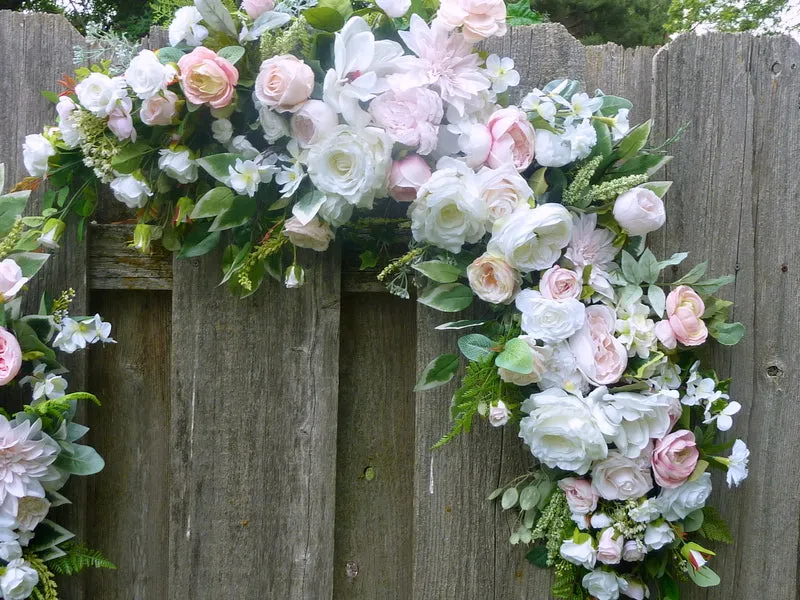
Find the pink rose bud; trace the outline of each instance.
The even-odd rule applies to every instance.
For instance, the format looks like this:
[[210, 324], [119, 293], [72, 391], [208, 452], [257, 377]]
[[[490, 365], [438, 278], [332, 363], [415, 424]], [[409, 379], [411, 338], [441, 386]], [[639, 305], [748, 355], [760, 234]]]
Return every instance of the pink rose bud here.
[[319, 100], [311, 99], [306, 102], [291, 116], [290, 123], [293, 137], [297, 140], [301, 147], [308, 147], [314, 144], [329, 131], [339, 124], [338, 115], [329, 105]]
[[232, 63], [205, 47], [197, 47], [190, 53], [183, 56], [178, 62], [181, 86], [189, 102], [196, 105], [208, 104], [213, 108], [222, 108], [227, 106], [231, 103], [236, 85], [239, 79], [239, 72]]
[[179, 97], [173, 92], [168, 90], [163, 92], [163, 95], [156, 95], [144, 101], [140, 110], [140, 117], [143, 123], [150, 126], [166, 126], [170, 125], [177, 114]]
[[22, 352], [18, 342], [15, 336], [5, 328], [0, 327], [0, 386], [3, 386], [12, 381], [19, 371], [22, 363]]
[[491, 425], [495, 427], [499, 427], [503, 426], [508, 422], [511, 412], [501, 399], [497, 404], [489, 409], [488, 420]]
[[702, 344], [706, 341], [708, 333], [707, 328], [702, 319], [705, 309], [704, 302], [691, 287], [682, 285], [677, 287], [666, 297], [666, 310], [670, 325], [678, 342], [688, 346], [697, 346]]
[[654, 331], [657, 338], [666, 349], [674, 349], [677, 345], [677, 340], [670, 324], [668, 320], [663, 320], [655, 323]]
[[582, 284], [581, 277], [575, 271], [557, 266], [553, 266], [542, 274], [539, 287], [542, 295], [546, 298], [557, 300], [562, 300], [570, 298], [579, 299], [582, 291]]
[[585, 515], [596, 510], [599, 497], [588, 480], [568, 477], [560, 480], [558, 483], [559, 488], [564, 492], [570, 509], [573, 514]]
[[262, 62], [256, 81], [254, 92], [256, 99], [263, 105], [280, 112], [297, 112], [309, 98], [314, 88], [314, 74], [311, 68], [301, 60], [291, 55], [278, 55]]
[[610, 527], [602, 531], [598, 543], [597, 560], [605, 564], [612, 565], [618, 564], [621, 561], [624, 542], [624, 537], [613, 529]]
[[644, 560], [646, 553], [646, 549], [643, 543], [633, 540], [625, 541], [623, 548], [623, 560], [627, 562], [638, 562]]
[[400, 202], [411, 202], [416, 199], [417, 192], [422, 185], [430, 179], [431, 175], [431, 170], [426, 161], [418, 155], [412, 154], [399, 161], [393, 163], [389, 177], [389, 193], [391, 197]]
[[490, 118], [487, 127], [492, 137], [492, 144], [486, 164], [493, 168], [498, 168], [506, 164], [513, 164], [518, 171], [523, 171], [533, 162], [535, 146], [535, 132], [525, 113], [518, 108], [513, 106], [495, 111]]
[[657, 230], [665, 224], [666, 216], [664, 204], [661, 198], [651, 190], [641, 187], [636, 187], [620, 195], [615, 201], [613, 209], [613, 215], [622, 228], [629, 234], [633, 236], [639, 236]]
[[4, 301], [8, 301], [12, 299], [29, 280], [29, 278], [23, 277], [22, 271], [18, 264], [10, 257], [0, 261], [0, 295]]
[[255, 20], [264, 13], [273, 10], [275, 5], [273, 0], [243, 0], [241, 6], [241, 7], [251, 19]]
[[685, 482], [694, 471], [698, 461], [699, 455], [696, 445], [694, 434], [687, 430], [681, 430], [670, 434], [655, 442], [655, 447], [651, 460], [655, 481], [664, 488], [676, 488]]

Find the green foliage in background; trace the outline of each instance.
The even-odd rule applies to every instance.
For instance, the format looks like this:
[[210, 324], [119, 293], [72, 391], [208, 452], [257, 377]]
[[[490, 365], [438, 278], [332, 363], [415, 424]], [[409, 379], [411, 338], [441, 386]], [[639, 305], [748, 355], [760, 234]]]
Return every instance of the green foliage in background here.
[[736, 1], [714, 0], [672, 0], [669, 10], [669, 20], [666, 25], [666, 30], [671, 33], [692, 31], [700, 24], [707, 23], [713, 25], [714, 29], [721, 31], [734, 32], [748, 31], [757, 29], [761, 32], [770, 33], [784, 30], [779, 25], [780, 15], [787, 8], [788, 0], [750, 0]]

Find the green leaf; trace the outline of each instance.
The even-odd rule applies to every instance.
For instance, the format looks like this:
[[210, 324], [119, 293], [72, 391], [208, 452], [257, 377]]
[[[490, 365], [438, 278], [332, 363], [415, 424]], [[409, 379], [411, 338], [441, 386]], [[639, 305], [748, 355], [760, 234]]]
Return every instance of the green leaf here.
[[733, 543], [733, 538], [727, 524], [715, 507], [708, 505], [703, 508], [704, 520], [702, 525], [698, 531], [701, 536], [711, 541], [720, 542], [729, 544]]
[[648, 288], [648, 301], [651, 307], [660, 318], [663, 317], [665, 310], [666, 297], [662, 287], [655, 285], [650, 285]]
[[473, 302], [473, 292], [469, 287], [459, 283], [450, 283], [433, 287], [428, 289], [417, 299], [422, 304], [443, 312], [457, 312], [465, 309]]
[[497, 367], [503, 368], [516, 373], [524, 374], [528, 374], [532, 372], [535, 366], [533, 354], [529, 345], [523, 340], [519, 338], [514, 338], [506, 343], [503, 351], [497, 357], [495, 363]]
[[622, 165], [614, 168], [612, 172], [615, 177], [624, 177], [622, 176], [645, 174], [651, 176], [665, 166], [672, 160], [672, 156], [665, 156], [658, 154], [638, 154], [624, 161]]
[[604, 159], [609, 157], [612, 152], [612, 138], [610, 128], [604, 123], [595, 120], [591, 122], [597, 134], [597, 141], [591, 152], [587, 158], [588, 161], [597, 156], [602, 156]]
[[465, 357], [472, 361], [480, 361], [493, 355], [495, 351], [489, 350], [496, 344], [492, 339], [480, 334], [469, 334], [459, 338], [458, 343], [459, 348]]
[[60, 525], [48, 519], [44, 519], [36, 528], [34, 537], [30, 544], [31, 551], [39, 552], [53, 547], [75, 537], [75, 535]]
[[217, 52], [217, 55], [227, 60], [232, 64], [236, 64], [245, 54], [245, 49], [240, 46], [228, 46], [221, 49]]
[[228, 185], [230, 177], [229, 167], [233, 166], [236, 160], [239, 156], [232, 153], [221, 153], [204, 157], [197, 159], [197, 163], [208, 173], [213, 177], [224, 184]]
[[699, 509], [686, 516], [683, 520], [683, 526], [685, 531], [689, 533], [696, 531], [700, 529], [703, 523], [704, 517], [703, 510]]
[[17, 264], [20, 268], [24, 277], [32, 278], [41, 269], [50, 257], [52, 255], [41, 252], [21, 252], [10, 256]]
[[364, 251], [359, 254], [360, 262], [359, 270], [363, 270], [373, 268], [377, 265], [379, 256], [374, 250], [369, 249]]
[[85, 476], [97, 473], [104, 468], [104, 461], [94, 448], [84, 445], [71, 443], [67, 443], [70, 451], [64, 449], [58, 456], [54, 464], [58, 468], [68, 473], [72, 474]]
[[206, 24], [209, 28], [226, 34], [233, 37], [237, 37], [237, 30], [231, 15], [221, 0], [195, 0], [195, 6], [202, 16]]
[[451, 283], [457, 281], [462, 272], [460, 267], [438, 260], [432, 260], [413, 265], [413, 268], [433, 281], [440, 283]]
[[14, 192], [0, 196], [0, 234], [4, 234], [11, 230], [15, 223], [17, 218], [21, 216], [30, 195], [30, 190], [24, 190], [22, 191]]
[[639, 283], [643, 280], [642, 274], [640, 273], [638, 264], [635, 258], [631, 254], [626, 251], [622, 251], [621, 265], [622, 271], [625, 278], [628, 282], [635, 285]]
[[340, 12], [332, 8], [321, 6], [316, 6], [303, 11], [303, 15], [308, 24], [316, 29], [329, 32], [336, 32], [340, 30], [344, 24], [344, 17]]
[[622, 158], [626, 158], [635, 154], [645, 146], [650, 134], [652, 123], [651, 119], [631, 129], [626, 136], [620, 141], [618, 151]]
[[256, 211], [257, 205], [255, 197], [246, 196], [236, 196], [232, 206], [226, 211], [216, 217], [209, 229], [210, 232], [222, 231], [243, 225], [249, 222], [253, 217]]
[[458, 368], [458, 356], [455, 354], [443, 354], [431, 361], [425, 368], [419, 378], [414, 388], [414, 391], [425, 391], [442, 385], [452, 380]]
[[604, 116], [609, 117], [618, 114], [621, 109], [632, 109], [633, 107], [632, 103], [628, 100], [624, 98], [610, 95], [603, 95], [603, 103], [599, 112]]
[[483, 320], [458, 320], [455, 321], [444, 323], [435, 327], [436, 330], [457, 330], [469, 328], [483, 325], [487, 322]]
[[[41, 93], [43, 97], [53, 104], [58, 104], [59, 100], [59, 95], [54, 92], [47, 90], [43, 90]], [[0, 181], [0, 190], [2, 190], [2, 181]]]
[[535, 546], [527, 553], [526, 558], [530, 563], [539, 568], [544, 569], [548, 567], [547, 562], [548, 552], [546, 546], [541, 544]]
[[676, 281], [675, 281], [673, 285], [690, 285], [700, 280], [707, 270], [707, 262], [703, 262], [696, 265], [687, 273], [682, 277]]
[[215, 187], [204, 194], [198, 201], [189, 217], [194, 220], [206, 218], [215, 217], [228, 210], [233, 204], [235, 195], [233, 191], [226, 187]]
[[666, 266], [680, 265], [688, 256], [687, 252], [674, 253], [669, 259], [667, 259], [659, 262], [659, 268], [663, 270]]
[[177, 256], [179, 258], [185, 258], [201, 256], [209, 252], [215, 248], [220, 238], [220, 231], [209, 232], [210, 225], [206, 226], [199, 224], [193, 228], [185, 239], [182, 247]]
[[501, 505], [504, 510], [508, 510], [512, 508], [517, 504], [519, 497], [519, 493], [516, 487], [510, 487], [505, 490], [502, 496], [501, 501]]
[[117, 171], [124, 174], [128, 174], [132, 173], [140, 167], [145, 156], [155, 151], [154, 148], [143, 142], [135, 142], [137, 143], [128, 144], [122, 147], [118, 153], [111, 159], [111, 165]]
[[662, 199], [671, 187], [674, 182], [668, 181], [651, 181], [638, 186], [647, 189], [653, 192]]
[[496, 499], [497, 498], [503, 493], [504, 489], [504, 488], [501, 487], [494, 490], [487, 498], [487, 500], [491, 501]]
[[17, 320], [12, 323], [12, 328], [23, 353], [34, 352], [41, 352], [40, 359], [53, 369], [60, 368], [54, 350], [46, 345], [40, 340], [35, 331], [29, 324], [21, 320]]
[[735, 281], [735, 277], [732, 275], [728, 275], [708, 280], [699, 281], [693, 284], [693, 289], [700, 294], [711, 294], [717, 291], [722, 287]]
[[678, 584], [670, 576], [665, 574], [659, 581], [662, 595], [662, 600], [680, 600], [680, 592]]
[[54, 321], [52, 317], [48, 315], [29, 315], [21, 318], [20, 321], [24, 322], [33, 329], [38, 339], [47, 342], [56, 334], [56, 330]]
[[537, 485], [529, 485], [523, 489], [520, 495], [519, 503], [521, 510], [527, 511], [534, 508], [538, 505], [540, 498], [540, 492]]
[[155, 52], [161, 64], [176, 63], [184, 56], [184, 52], [178, 48], [168, 46], [160, 49]]
[[320, 0], [317, 4], [318, 7], [332, 8], [341, 14], [342, 17], [347, 21], [353, 13], [353, 8], [351, 0]]
[[513, 27], [531, 25], [541, 23], [542, 19], [540, 15], [531, 9], [530, 0], [517, 0], [519, 1], [507, 4], [507, 24]]
[[304, 225], [308, 224], [316, 215], [325, 202], [325, 195], [321, 192], [317, 190], [311, 190], [302, 196], [300, 200], [292, 207], [292, 214]]
[[653, 284], [657, 281], [660, 271], [656, 257], [649, 249], [645, 249], [639, 260], [638, 267], [638, 273], [646, 283]]
[[702, 316], [703, 319], [711, 319], [717, 315], [727, 315], [728, 310], [733, 304], [734, 302], [714, 297], [709, 297], [705, 299], [705, 311]]
[[721, 582], [719, 575], [707, 566], [705, 566], [698, 570], [691, 568], [688, 571], [688, 575], [694, 582], [694, 583], [700, 587], [712, 587], [717, 585]]
[[717, 322], [712, 322], [708, 328], [710, 333], [720, 344], [732, 346], [738, 343], [743, 337], [745, 333], [745, 329], [742, 323], [737, 322], [733, 323]]

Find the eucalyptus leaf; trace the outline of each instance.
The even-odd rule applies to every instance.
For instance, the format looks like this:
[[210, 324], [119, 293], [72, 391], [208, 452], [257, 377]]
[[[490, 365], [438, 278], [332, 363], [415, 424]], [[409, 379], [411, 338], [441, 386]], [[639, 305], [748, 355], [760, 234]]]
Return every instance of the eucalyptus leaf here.
[[533, 484], [524, 488], [520, 494], [519, 503], [521, 510], [526, 511], [537, 507], [540, 498], [540, 492], [538, 486]]
[[678, 280], [674, 282], [674, 285], [690, 285], [699, 281], [705, 273], [707, 269], [707, 263], [705, 261], [694, 266], [691, 270]]
[[236, 64], [245, 54], [245, 49], [240, 46], [228, 46], [221, 49], [217, 52], [218, 56], [219, 56], [227, 60], [232, 64]]
[[744, 337], [745, 329], [742, 323], [737, 322], [733, 323], [716, 322], [709, 325], [709, 332], [720, 344], [727, 345], [735, 345]]
[[639, 270], [639, 266], [635, 258], [631, 254], [626, 251], [622, 251], [621, 265], [622, 271], [625, 278], [629, 283], [635, 285], [641, 282], [643, 279], [642, 275]]
[[61, 451], [53, 465], [61, 470], [71, 474], [86, 476], [97, 473], [103, 469], [105, 464], [104, 461], [94, 448], [84, 445], [71, 443], [72, 453]]
[[155, 52], [159, 60], [163, 64], [176, 63], [184, 56], [184, 52], [178, 48], [169, 46], [160, 49]]
[[226, 34], [233, 37], [237, 37], [237, 31], [234, 22], [230, 13], [221, 0], [195, 0], [195, 6], [202, 16], [206, 24], [209, 28]]
[[519, 338], [514, 338], [506, 343], [503, 351], [497, 357], [495, 363], [497, 366], [516, 373], [524, 374], [528, 374], [532, 372], [535, 367], [533, 353], [529, 345], [523, 340]]
[[473, 292], [469, 287], [459, 283], [449, 283], [436, 286], [428, 289], [417, 300], [422, 304], [443, 312], [457, 312], [465, 309], [473, 302]]
[[504, 510], [508, 510], [516, 506], [519, 498], [519, 493], [516, 487], [511, 487], [506, 489], [502, 496], [501, 501], [501, 505]]
[[480, 361], [493, 355], [494, 353], [491, 349], [495, 344], [493, 340], [481, 334], [469, 334], [459, 338], [458, 343], [459, 348], [465, 357], [472, 361]]

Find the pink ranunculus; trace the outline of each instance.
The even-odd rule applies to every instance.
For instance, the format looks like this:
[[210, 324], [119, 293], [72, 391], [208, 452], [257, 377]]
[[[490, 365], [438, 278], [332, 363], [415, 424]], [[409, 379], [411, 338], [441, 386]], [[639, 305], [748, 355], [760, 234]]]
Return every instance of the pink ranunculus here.
[[272, 57], [262, 62], [255, 84], [254, 94], [258, 102], [280, 112], [297, 112], [309, 98], [314, 88], [314, 74], [311, 68], [301, 60], [289, 54]]
[[12, 381], [19, 371], [22, 363], [22, 352], [18, 342], [15, 336], [5, 328], [0, 327], [0, 386], [3, 386]]
[[673, 489], [685, 483], [694, 471], [698, 461], [699, 455], [694, 434], [687, 430], [681, 430], [670, 434], [661, 439], [656, 441], [651, 460], [655, 480], [661, 487]]
[[129, 139], [133, 142], [136, 142], [137, 133], [134, 127], [130, 112], [132, 105], [130, 98], [125, 98], [119, 105], [110, 112], [108, 118], [108, 129], [121, 141]]
[[181, 86], [189, 102], [196, 105], [208, 104], [213, 108], [224, 108], [231, 103], [239, 75], [238, 71], [232, 63], [205, 47], [197, 47], [190, 53], [183, 56], [178, 62]]
[[385, 130], [394, 141], [416, 149], [418, 154], [427, 155], [437, 146], [439, 125], [443, 117], [443, 106], [440, 95], [428, 89], [420, 87], [401, 91], [389, 91], [378, 96], [370, 103], [369, 110], [376, 124]]
[[329, 131], [339, 124], [338, 115], [329, 105], [320, 100], [310, 99], [301, 106], [292, 116], [290, 120], [292, 135], [302, 147], [306, 148], [314, 144]]
[[668, 320], [663, 320], [656, 323], [654, 329], [655, 335], [665, 348], [669, 349], [673, 349], [676, 347], [677, 343], [674, 332]]
[[274, 0], [242, 0], [241, 7], [251, 19], [255, 20], [264, 13], [273, 10], [275, 6]]
[[518, 171], [524, 171], [533, 161], [535, 150], [535, 132], [525, 113], [518, 108], [512, 106], [495, 111], [489, 119], [487, 126], [492, 138], [492, 143], [486, 163], [489, 167], [496, 168], [506, 164], [513, 164]]
[[469, 41], [476, 42], [492, 36], [503, 36], [506, 32], [506, 6], [503, 0], [442, 0], [437, 15], [437, 19], [451, 29], [461, 26], [464, 37]]
[[417, 155], [411, 154], [402, 159], [393, 163], [389, 177], [389, 195], [394, 199], [400, 202], [411, 202], [415, 200], [419, 189], [422, 185], [430, 179], [432, 173], [430, 168], [426, 161]]
[[543, 273], [540, 280], [539, 288], [542, 295], [547, 298], [555, 300], [561, 300], [571, 298], [577, 299], [581, 297], [582, 283], [580, 275], [572, 270], [564, 268], [555, 265]]
[[513, 301], [520, 290], [521, 282], [521, 275], [503, 259], [486, 253], [474, 260], [467, 268], [467, 274], [470, 287], [480, 299], [493, 304], [507, 304]]
[[697, 293], [689, 286], [681, 285], [671, 291], [666, 300], [666, 310], [669, 322], [677, 341], [687, 346], [697, 346], [702, 344], [706, 341], [708, 333], [707, 328], [701, 317], [705, 311], [705, 306], [703, 301]]
[[169, 126], [178, 113], [177, 105], [179, 98], [174, 92], [167, 90], [160, 94], [143, 101], [140, 111], [140, 117], [143, 123], [150, 126]]
[[618, 382], [626, 368], [628, 359], [626, 347], [613, 335], [616, 321], [613, 310], [606, 306], [600, 305], [593, 305], [586, 308], [586, 319], [583, 328], [572, 336], [569, 341], [570, 347], [575, 357], [577, 366], [588, 379], [598, 385], [608, 385]]
[[605, 564], [612, 565], [618, 564], [621, 560], [625, 541], [623, 536], [615, 531], [614, 528], [609, 527], [603, 530], [598, 540], [598, 549], [597, 560]]
[[573, 514], [584, 515], [588, 514], [596, 510], [599, 498], [598, 495], [592, 487], [591, 482], [585, 479], [568, 477], [560, 480], [557, 485], [565, 494], [570, 510]]

